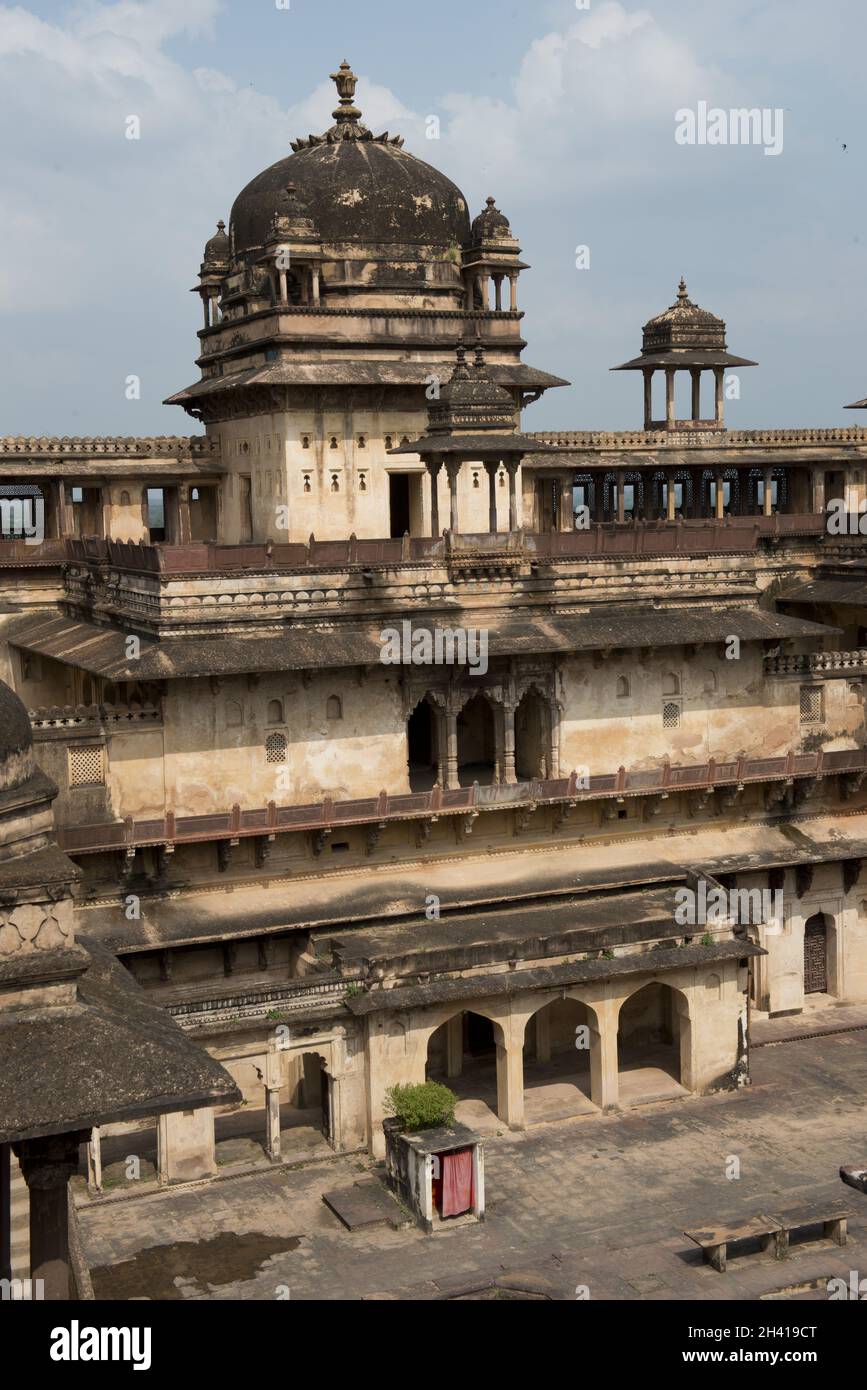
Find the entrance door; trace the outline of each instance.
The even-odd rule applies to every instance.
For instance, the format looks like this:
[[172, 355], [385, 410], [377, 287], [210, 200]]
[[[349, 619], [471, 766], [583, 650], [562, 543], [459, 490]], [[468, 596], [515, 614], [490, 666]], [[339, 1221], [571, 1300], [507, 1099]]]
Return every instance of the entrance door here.
[[822, 914], [817, 914], [806, 922], [804, 944], [804, 993], [827, 992], [827, 928]]
[[391, 538], [401, 538], [406, 533], [411, 533], [410, 500], [410, 475], [405, 473], [390, 473], [389, 478], [390, 532]]

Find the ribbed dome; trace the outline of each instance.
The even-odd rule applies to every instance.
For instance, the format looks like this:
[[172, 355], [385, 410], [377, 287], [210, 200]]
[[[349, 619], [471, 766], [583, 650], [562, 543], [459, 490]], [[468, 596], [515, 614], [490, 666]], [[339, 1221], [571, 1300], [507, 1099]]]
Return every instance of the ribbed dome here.
[[0, 681], [0, 791], [10, 790], [25, 783], [33, 773], [32, 738], [32, 727], [24, 704], [9, 686]]
[[343, 140], [308, 147], [279, 161], [255, 177], [236, 198], [230, 217], [230, 235], [235, 255], [264, 245], [275, 212], [281, 212], [286, 185], [294, 182], [324, 242], [390, 243], [437, 246], [446, 249], [453, 244], [460, 246], [469, 239], [470, 230], [467, 204], [459, 189], [444, 175], [400, 148], [375, 141]]
[[445, 175], [402, 149], [400, 137], [375, 136], [359, 121], [360, 112], [352, 103], [356, 79], [346, 62], [333, 76], [340, 94], [340, 104], [334, 113], [336, 124], [322, 135], [294, 141], [294, 152], [257, 175], [237, 196], [230, 217], [230, 241], [235, 255], [264, 246], [275, 213], [283, 213], [287, 185], [292, 184], [324, 243], [383, 243], [432, 246], [446, 250], [453, 244], [460, 246], [469, 241], [470, 227], [467, 204], [460, 190]]

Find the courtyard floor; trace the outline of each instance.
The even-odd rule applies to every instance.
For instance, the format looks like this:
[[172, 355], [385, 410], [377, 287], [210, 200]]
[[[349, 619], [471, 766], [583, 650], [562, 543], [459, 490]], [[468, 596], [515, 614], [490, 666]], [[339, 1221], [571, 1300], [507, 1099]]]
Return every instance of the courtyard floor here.
[[[867, 1271], [867, 1197], [841, 1185], [837, 1168], [867, 1160], [867, 1029], [815, 1036], [796, 1041], [769, 1041], [753, 1050], [751, 1088], [714, 1097], [675, 1099], [609, 1116], [589, 1114], [536, 1125], [522, 1133], [490, 1132], [485, 1145], [487, 1220], [483, 1223], [446, 1223], [428, 1238], [414, 1227], [347, 1230], [321, 1199], [323, 1192], [352, 1185], [381, 1171], [364, 1155], [335, 1156], [298, 1167], [260, 1167], [208, 1183], [95, 1199], [78, 1207], [81, 1235], [97, 1298], [314, 1299], [544, 1297], [572, 1300], [582, 1285], [593, 1299], [753, 1299], [763, 1297], [827, 1298], [826, 1280]], [[756, 1253], [730, 1258], [726, 1274], [715, 1273], [682, 1233], [684, 1228], [741, 1222], [795, 1203], [844, 1201], [853, 1211], [847, 1248], [820, 1241], [794, 1246], [785, 1262]]]

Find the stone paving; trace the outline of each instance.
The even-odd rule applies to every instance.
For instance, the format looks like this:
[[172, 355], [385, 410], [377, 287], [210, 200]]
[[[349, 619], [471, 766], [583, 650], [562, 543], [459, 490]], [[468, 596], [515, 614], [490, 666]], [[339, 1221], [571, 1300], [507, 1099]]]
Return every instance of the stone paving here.
[[[836, 1174], [840, 1164], [867, 1161], [867, 1031], [762, 1045], [753, 1055], [753, 1086], [739, 1092], [641, 1107], [615, 1116], [582, 1116], [487, 1138], [486, 1149], [487, 1221], [444, 1226], [429, 1238], [413, 1227], [347, 1230], [322, 1201], [322, 1192], [354, 1183], [377, 1169], [363, 1156], [338, 1156], [299, 1167], [267, 1167], [219, 1181], [94, 1202], [78, 1212], [97, 1297], [336, 1300], [519, 1297], [574, 1298], [580, 1284], [596, 1299], [753, 1299], [786, 1288], [790, 1297], [826, 1297], [826, 1279], [859, 1270], [867, 1277], [867, 1198], [844, 1187]], [[755, 1214], [802, 1202], [848, 1201], [854, 1212], [847, 1248], [820, 1241], [794, 1247], [787, 1261], [752, 1253], [733, 1258], [722, 1276], [701, 1262], [700, 1252], [682, 1236], [683, 1228], [744, 1221]], [[740, 1160], [740, 1178], [725, 1177], [732, 1158]]]

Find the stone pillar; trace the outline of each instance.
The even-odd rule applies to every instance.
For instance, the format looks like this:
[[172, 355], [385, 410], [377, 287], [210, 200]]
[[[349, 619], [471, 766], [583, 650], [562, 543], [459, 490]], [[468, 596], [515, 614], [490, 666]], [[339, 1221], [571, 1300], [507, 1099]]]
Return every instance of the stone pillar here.
[[177, 539], [180, 544], [189, 543], [191, 539], [190, 495], [189, 484], [180, 484], [178, 488], [178, 532]]
[[616, 474], [617, 498], [617, 509], [616, 518], [619, 523], [625, 522], [625, 505], [624, 474], [623, 470], [618, 470]]
[[676, 418], [675, 409], [675, 369], [670, 367], [665, 368], [666, 392], [666, 423], [669, 428], [673, 427]]
[[457, 485], [462, 464], [460, 459], [449, 458], [446, 463], [446, 471], [449, 485], [450, 499], [450, 528], [453, 534], [459, 534], [458, 490]]
[[205, 1107], [198, 1109], [161, 1115], [158, 1119], [158, 1173], [160, 1182], [189, 1181], [212, 1176], [216, 1173], [214, 1113], [212, 1108]]
[[487, 275], [481, 274], [477, 276], [477, 284], [478, 290], [481, 296], [481, 311], [487, 311], [489, 307], [488, 284], [488, 279]]
[[473, 1148], [473, 1213], [480, 1221], [484, 1220], [485, 1214], [484, 1154], [482, 1143], [477, 1143]]
[[645, 430], [650, 430], [652, 422], [652, 386], [653, 368], [643, 368], [644, 394], [644, 426]]
[[84, 1131], [22, 1141], [14, 1146], [29, 1191], [30, 1203], [30, 1225], [31, 1279], [43, 1281], [43, 1295], [46, 1300], [66, 1300], [70, 1299], [68, 1212], [68, 1181], [77, 1170], [79, 1144], [87, 1141], [88, 1133]]
[[430, 503], [431, 525], [431, 535], [433, 539], [438, 539], [440, 534], [439, 525], [438, 496], [438, 477], [442, 464], [442, 459], [438, 458], [426, 459], [426, 465], [430, 480]]
[[210, 325], [210, 302], [208, 294], [201, 294], [201, 300], [203, 308], [203, 325], [206, 330]]
[[716, 489], [715, 504], [715, 515], [717, 519], [724, 519], [724, 479], [721, 471], [717, 471], [715, 475], [715, 485]]
[[675, 475], [673, 470], [669, 470], [666, 475], [667, 487], [666, 510], [666, 518], [670, 523], [676, 520], [676, 490]]
[[[619, 1100], [618, 1056], [617, 1041], [618, 1014], [614, 1002], [605, 1000], [593, 1005], [589, 1020], [590, 1044], [591, 1100], [603, 1111], [617, 1108]], [[593, 1023], [594, 1013], [597, 1023]]]
[[510, 310], [515, 313], [518, 309], [517, 298], [517, 274], [509, 274], [510, 292]]
[[484, 465], [488, 478], [489, 500], [489, 516], [488, 520], [489, 532], [493, 534], [498, 531], [497, 512], [496, 484], [499, 465], [497, 461], [486, 461]]
[[458, 787], [458, 746], [457, 723], [457, 710], [449, 709], [446, 713], [446, 788], [454, 788]]
[[463, 1050], [463, 1014], [458, 1014], [446, 1023], [446, 1075], [450, 1078], [462, 1075]]
[[266, 1104], [266, 1153], [271, 1162], [279, 1162], [281, 1157], [280, 1100], [280, 1087], [265, 1087]]
[[279, 299], [281, 305], [286, 305], [288, 301], [287, 274], [285, 268], [280, 268], [278, 273], [279, 275]]
[[101, 1141], [99, 1127], [93, 1127], [87, 1146], [87, 1165], [88, 1171], [87, 1182], [89, 1191], [98, 1193], [102, 1191], [102, 1174]]
[[495, 307], [497, 312], [502, 311], [502, 294], [503, 274], [493, 276], [495, 289]]
[[516, 1041], [509, 1021], [502, 1026], [504, 1042], [497, 1042], [497, 1116], [511, 1129], [524, 1129], [523, 1037]]
[[518, 530], [517, 511], [516, 480], [517, 471], [520, 461], [514, 458], [503, 462], [508, 475], [509, 491], [509, 530], [511, 534]]
[[515, 761], [515, 719], [516, 705], [505, 700], [502, 707], [503, 711], [503, 779], [506, 784], [515, 784], [517, 780]]
[[715, 390], [715, 421], [718, 427], [722, 427], [724, 422], [724, 395], [723, 391], [724, 383], [724, 369], [721, 367], [714, 368]]
[[560, 480], [560, 525], [559, 529], [563, 532], [571, 532], [574, 528], [574, 498], [572, 472], [562, 476]]
[[693, 421], [697, 421], [701, 418], [700, 413], [700, 400], [701, 372], [700, 368], [693, 367], [690, 369], [691, 381], [691, 415]]
[[812, 473], [812, 510], [814, 514], [824, 514], [826, 509], [826, 489], [824, 469], [819, 468]]
[[766, 468], [763, 475], [764, 479], [763, 516], [772, 516], [772, 469]]
[[314, 265], [311, 269], [312, 302], [314, 307], [320, 307], [320, 269], [318, 265]]
[[550, 1015], [547, 1005], [537, 1012], [535, 1016], [535, 1054], [537, 1062], [550, 1063], [551, 1055], [550, 1022]]

